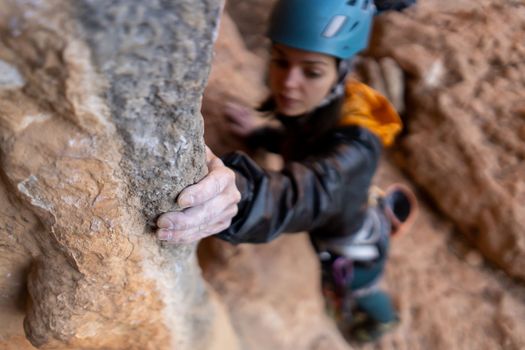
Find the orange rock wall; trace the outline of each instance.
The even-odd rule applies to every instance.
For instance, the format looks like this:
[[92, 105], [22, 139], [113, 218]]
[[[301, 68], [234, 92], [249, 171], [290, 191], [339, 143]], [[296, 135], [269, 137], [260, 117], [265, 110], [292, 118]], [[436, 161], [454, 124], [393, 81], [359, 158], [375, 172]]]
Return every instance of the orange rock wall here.
[[[139, 2], [114, 2], [103, 10], [114, 15], [113, 22], [100, 19], [100, 7], [88, 12], [90, 4], [54, 0], [32, 3], [5, 0], [0, 3], [0, 93], [0, 266], [1, 323], [10, 325], [0, 329], [0, 348], [89, 349], [236, 349], [237, 341], [225, 311], [201, 278], [193, 245], [171, 247], [159, 244], [146, 223], [161, 211], [174, 208], [173, 200], [180, 189], [202, 176], [205, 170], [203, 140], [194, 136], [202, 134], [202, 119], [197, 109], [211, 59], [211, 45], [220, 9], [220, 3], [197, 4], [181, 1], [173, 8], [164, 9]], [[179, 55], [172, 56], [165, 52], [155, 51], [157, 62], [146, 68], [157, 67], [161, 72], [144, 76], [134, 91], [131, 87], [145, 68], [137, 56], [151, 44], [156, 47], [174, 42], [173, 36], [156, 31], [163, 21], [171, 21], [170, 14], [187, 20], [180, 32], [181, 37], [193, 26], [192, 35], [203, 34], [199, 45], [177, 41], [191, 51], [184, 52], [174, 46]], [[102, 33], [106, 32], [108, 42], [113, 43], [114, 35], [129, 35], [122, 29], [128, 21], [144, 21], [146, 37], [137, 39], [138, 34], [131, 33], [132, 43], [122, 40], [107, 53]], [[184, 55], [199, 55], [199, 59], [186, 71], [189, 75], [202, 64], [190, 85], [182, 76], [164, 74], [163, 68], [180, 66]], [[151, 97], [163, 83], [174, 88], [159, 97]], [[170, 124], [159, 134], [151, 128]], [[177, 33], [177, 25], [168, 29]]]

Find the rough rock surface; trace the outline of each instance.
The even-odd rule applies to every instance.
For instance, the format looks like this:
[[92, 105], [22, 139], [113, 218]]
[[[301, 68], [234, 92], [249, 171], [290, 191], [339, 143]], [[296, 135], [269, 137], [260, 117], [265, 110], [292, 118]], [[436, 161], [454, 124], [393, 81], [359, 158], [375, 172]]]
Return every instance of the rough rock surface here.
[[525, 280], [525, 236], [522, 231], [525, 225], [525, 102], [523, 89], [525, 82], [525, 3], [518, 1], [423, 1], [411, 10], [401, 14], [393, 13], [380, 17], [371, 54], [376, 57], [393, 57], [405, 72], [407, 83], [406, 91], [408, 108], [405, 114], [409, 124], [408, 133], [402, 143], [402, 154], [399, 161], [415, 181], [428, 193], [443, 212], [479, 247], [483, 254], [513, 276]]
[[[233, 246], [214, 239], [203, 242], [198, 253], [206, 278], [216, 291], [206, 290], [195, 267], [192, 247], [160, 248], [152, 237], [145, 235], [146, 218], [136, 191], [129, 187], [136, 163], [126, 157], [141, 145], [126, 137], [123, 124], [110, 113], [126, 106], [141, 108], [139, 100], [125, 106], [110, 103], [110, 97], [128, 93], [127, 88], [102, 84], [98, 73], [118, 78], [117, 69], [103, 65], [97, 68], [89, 58], [101, 49], [80, 40], [90, 28], [77, 35], [67, 6], [50, 6], [62, 2], [22, 2], [36, 7], [22, 16], [12, 16], [11, 11], [20, 1], [0, 1], [0, 223], [0, 349], [17, 350], [33, 349], [21, 327], [27, 309], [26, 328], [32, 342], [45, 348], [68, 349], [230, 349], [349, 349], [323, 312], [318, 279], [319, 267], [304, 234], [281, 237], [269, 245]], [[394, 241], [384, 283], [399, 308], [402, 324], [377, 344], [360, 347], [364, 349], [525, 349], [525, 289], [489, 265], [472, 245], [459, 239], [454, 229], [462, 219], [450, 215], [443, 206], [439, 212], [426, 204], [424, 192], [437, 202], [442, 194], [431, 190], [443, 180], [451, 188], [458, 186], [444, 173], [428, 184], [419, 173], [410, 172], [420, 187], [421, 214], [410, 232]], [[521, 9], [516, 1], [504, 2], [512, 9], [477, 1], [462, 2], [419, 0], [417, 7], [404, 14], [388, 14], [382, 21], [395, 23], [377, 37], [392, 35], [391, 41], [381, 43], [390, 53], [371, 51], [377, 57], [392, 56], [404, 69], [408, 80], [406, 105], [411, 131], [400, 146], [405, 147], [414, 132], [423, 130], [425, 120], [436, 124], [444, 114], [432, 97], [437, 91], [421, 85], [427, 64], [417, 65], [425, 57], [403, 57], [393, 49], [411, 37], [426, 51], [431, 38], [443, 43], [468, 29], [442, 37], [440, 33], [472, 20], [472, 10], [484, 6], [496, 17], [483, 19], [489, 23], [505, 12], [509, 23], [501, 23], [501, 30], [522, 28], [523, 22], [511, 25]], [[264, 81], [261, 62], [243, 48], [232, 25], [225, 17], [222, 35], [231, 35], [231, 39], [218, 42], [215, 66], [204, 102], [208, 142], [221, 153], [236, 146], [221, 129], [220, 113], [224, 99], [235, 97], [248, 104], [256, 104], [265, 91], [255, 85]], [[375, 182], [383, 186], [395, 181], [410, 181], [385, 161]], [[472, 174], [471, 162], [457, 161], [446, 153], [439, 161], [459, 167], [446, 170]], [[498, 92], [490, 86], [473, 101], [493, 112], [493, 103], [483, 99]], [[493, 86], [513, 87], [513, 79], [495, 74]], [[458, 70], [465, 82], [478, 75], [477, 69]], [[456, 45], [444, 57], [457, 57], [452, 62], [464, 62]], [[445, 146], [450, 131], [462, 136], [463, 131], [443, 130], [439, 145]], [[233, 330], [221, 304], [214, 302], [217, 293], [226, 303]], [[417, 35], [430, 35], [424, 43], [416, 40]], [[432, 148], [419, 144], [429, 157]], [[494, 187], [479, 187], [476, 195]], [[405, 161], [418, 156], [405, 152]], [[447, 85], [437, 90], [446, 97]], [[441, 213], [445, 212], [455, 221], [450, 223]], [[195, 107], [193, 99], [188, 102], [188, 111]], [[490, 157], [507, 159], [504, 154], [494, 154]], [[415, 19], [426, 12], [425, 21]], [[107, 62], [102, 54], [97, 64]], [[95, 3], [85, 1], [84, 9]], [[472, 115], [462, 111], [464, 119]]]
[[101, 4], [91, 1], [0, 1], [0, 189], [0, 348], [102, 349], [236, 349], [237, 343], [225, 311], [201, 278], [193, 246], [160, 246], [145, 224], [161, 211], [171, 208], [175, 196], [181, 188], [202, 176], [205, 170], [199, 102], [209, 67], [220, 6], [219, 2], [112, 1]]
[[186, 185], [178, 180], [180, 169], [184, 169], [185, 175], [192, 183], [204, 176], [204, 147], [202, 140], [202, 120], [199, 116], [202, 91], [207, 79], [212, 52], [210, 48], [219, 18], [220, 0], [205, 0], [198, 2], [183, 0], [169, 2], [161, 1], [113, 0], [101, 6], [98, 2], [78, 0], [75, 5], [76, 14], [82, 21], [82, 27], [93, 49], [94, 60], [108, 81], [107, 98], [113, 120], [124, 141], [124, 158], [121, 165], [130, 178], [132, 188], [140, 197], [145, 216], [150, 219], [159, 213], [174, 208], [173, 198]]
[[243, 144], [232, 138], [225, 127], [223, 111], [226, 103], [232, 101], [248, 106], [255, 106], [264, 98], [267, 91], [263, 88], [264, 60], [246, 49], [239, 32], [228, 14], [224, 13], [221, 19], [218, 39], [215, 45], [213, 62], [206, 90], [203, 97], [202, 112], [204, 116], [206, 144], [213, 145], [214, 152], [219, 155], [231, 150], [243, 148]]
[[241, 34], [248, 49], [255, 52], [260, 56], [264, 56], [266, 52], [265, 46], [267, 43], [265, 36], [267, 22], [270, 14], [271, 9], [276, 0], [227, 0], [225, 8], [236, 24]]
[[[402, 322], [396, 330], [376, 344], [363, 346], [341, 344], [339, 337], [333, 334], [335, 328], [317, 320], [323, 320], [318, 281], [319, 268], [304, 234], [281, 237], [267, 245], [246, 245], [232, 246], [211, 238], [200, 245], [199, 255], [205, 276], [226, 301], [236, 330], [247, 349], [342, 349], [351, 348], [374, 349], [423, 349], [427, 350], [456, 349], [521, 349], [525, 347], [525, 289], [486, 261], [474, 245], [462, 239], [455, 229], [456, 223], [443, 216], [429, 200], [423, 185], [418, 193], [421, 207], [419, 216], [411, 230], [406, 235], [394, 240], [384, 282], [399, 310]], [[224, 133], [220, 112], [224, 96], [240, 99], [256, 105], [259, 94], [251, 90], [257, 88], [252, 81], [239, 81], [235, 74], [252, 76], [251, 55], [235, 42], [239, 36], [232, 30], [223, 28], [220, 35], [231, 34], [227, 42], [218, 40], [216, 58], [204, 102], [205, 125], [214, 127], [206, 129], [206, 140], [213, 148], [223, 152], [237, 145]], [[393, 182], [412, 182], [391, 164], [398, 154], [387, 154], [374, 183], [384, 187]], [[433, 6], [436, 12], [443, 2], [420, 0], [418, 6]], [[405, 101], [408, 115], [412, 118], [412, 105], [418, 102], [408, 97]], [[407, 15], [388, 14], [410, 21]], [[223, 92], [211, 91], [215, 88], [228, 90]], [[229, 63], [218, 57], [233, 59]], [[300, 329], [304, 326], [308, 327], [305, 333]], [[413, 93], [410, 84], [406, 91]], [[390, 42], [389, 46], [394, 47], [396, 42]], [[411, 33], [420, 30], [411, 28]], [[427, 25], [433, 19], [427, 18]], [[226, 47], [227, 54], [221, 51]]]

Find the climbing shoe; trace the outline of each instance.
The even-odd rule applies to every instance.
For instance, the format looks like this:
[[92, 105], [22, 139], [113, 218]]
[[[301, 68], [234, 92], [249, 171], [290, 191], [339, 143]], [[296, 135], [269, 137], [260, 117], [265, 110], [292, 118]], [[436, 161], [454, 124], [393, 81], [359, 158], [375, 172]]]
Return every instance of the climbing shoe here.
[[351, 342], [364, 343], [369, 342], [373, 342], [379, 339], [380, 337], [394, 329], [400, 322], [398, 317], [388, 322], [379, 322], [371, 318], [363, 313], [355, 315], [352, 325], [351, 324], [346, 333], [347, 339]]

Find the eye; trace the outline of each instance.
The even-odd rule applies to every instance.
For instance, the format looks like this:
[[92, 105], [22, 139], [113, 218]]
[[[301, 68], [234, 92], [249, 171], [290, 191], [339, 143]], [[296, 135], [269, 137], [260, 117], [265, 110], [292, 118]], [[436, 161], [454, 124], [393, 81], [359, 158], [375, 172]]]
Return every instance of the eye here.
[[323, 76], [323, 72], [319, 70], [309, 69], [305, 69], [304, 72], [305, 77], [309, 78], [310, 79], [314, 79], [319, 78]]

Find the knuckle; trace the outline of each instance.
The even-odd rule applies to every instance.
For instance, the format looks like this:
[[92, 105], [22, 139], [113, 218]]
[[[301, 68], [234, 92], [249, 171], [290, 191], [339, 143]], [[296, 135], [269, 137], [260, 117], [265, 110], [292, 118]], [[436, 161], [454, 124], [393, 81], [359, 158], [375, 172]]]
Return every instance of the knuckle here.
[[174, 226], [178, 231], [184, 231], [188, 230], [192, 228], [196, 225], [196, 223], [200, 222], [200, 218], [195, 215], [184, 215], [179, 218]]
[[185, 230], [189, 228], [189, 224], [188, 223], [185, 219], [181, 218], [179, 218], [174, 224], [174, 228], [179, 231], [181, 231]]
[[235, 185], [235, 175], [234, 171], [226, 167], [224, 167], [219, 170], [217, 170], [216, 187], [217, 193], [221, 193], [226, 190], [228, 190], [228, 191], [232, 188], [236, 188]]
[[217, 157], [213, 157], [210, 161], [209, 163], [209, 167], [212, 171], [218, 169], [219, 169], [224, 166], [224, 165], [221, 159]]
[[217, 169], [213, 171], [216, 172], [218, 176], [216, 177], [223, 179], [228, 181], [226, 182], [230, 182], [233, 178], [234, 179], [235, 174], [233, 170], [224, 165]]
[[173, 243], [180, 243], [183, 239], [184, 241], [184, 234], [182, 232], [178, 231], [173, 231], [171, 238], [169, 241]]
[[223, 190], [222, 182], [220, 178], [218, 178], [217, 180], [216, 178], [214, 190], [215, 194], [218, 194], [222, 192]]
[[226, 174], [229, 178], [229, 181], [235, 181], [235, 172], [231, 169], [225, 166], [224, 170]]
[[210, 179], [209, 186], [207, 186], [208, 197], [212, 197], [220, 193], [221, 192], [221, 188], [222, 176], [220, 172], [221, 171], [216, 170], [211, 173], [210, 174]]
[[224, 230], [228, 228], [231, 224], [231, 220], [227, 220], [222, 222], [221, 223], [219, 226], [219, 232]]
[[235, 205], [230, 209], [230, 217], [232, 217], [233, 218], [236, 214], [237, 216], [238, 211], [238, 207], [239, 206]]
[[236, 189], [234, 192], [233, 197], [235, 203], [239, 203], [242, 197], [240, 191]]
[[228, 191], [227, 195], [225, 196], [226, 202], [227, 200], [228, 205], [232, 205], [236, 206], [240, 201], [241, 199], [241, 195], [239, 191], [235, 190], [236, 191]]

